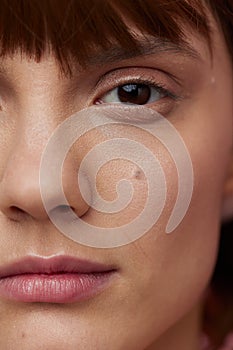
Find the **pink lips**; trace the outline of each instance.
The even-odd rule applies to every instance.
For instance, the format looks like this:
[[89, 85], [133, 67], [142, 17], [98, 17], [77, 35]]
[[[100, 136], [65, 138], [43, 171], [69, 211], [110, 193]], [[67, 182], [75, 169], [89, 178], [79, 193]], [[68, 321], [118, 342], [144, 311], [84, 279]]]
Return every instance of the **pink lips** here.
[[105, 288], [109, 283], [112, 276], [116, 273], [116, 269], [112, 266], [108, 266], [93, 262], [78, 259], [73, 257], [63, 256], [57, 256], [50, 258], [42, 258], [30, 256], [4, 267], [0, 267], [0, 296], [16, 301], [27, 302], [67, 303], [75, 302], [89, 298], [95, 295]]

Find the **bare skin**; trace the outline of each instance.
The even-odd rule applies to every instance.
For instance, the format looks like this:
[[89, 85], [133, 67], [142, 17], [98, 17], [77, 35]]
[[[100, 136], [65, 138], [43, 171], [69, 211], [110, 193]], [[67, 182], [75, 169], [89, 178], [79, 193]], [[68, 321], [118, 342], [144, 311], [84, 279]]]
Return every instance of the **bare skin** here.
[[[233, 139], [232, 121], [233, 113], [232, 98], [233, 94], [231, 61], [222, 34], [214, 21], [213, 57], [211, 61], [207, 45], [202, 38], [189, 34], [190, 44], [200, 54], [200, 59], [185, 56], [179, 53], [162, 53], [133, 58], [84, 70], [77, 69], [72, 78], [61, 76], [56, 61], [48, 52], [39, 63], [18, 54], [1, 60], [2, 71], [0, 81], [2, 108], [0, 115], [0, 248], [0, 266], [28, 254], [47, 256], [58, 254], [72, 255], [117, 266], [119, 274], [104, 291], [90, 300], [74, 304], [18, 303], [0, 297], [0, 348], [7, 350], [61, 350], [108, 350], [165, 350], [175, 348], [181, 350], [199, 350], [200, 314], [203, 297], [215, 264], [224, 196], [231, 196], [233, 191], [231, 165], [233, 161], [232, 143]], [[139, 76], [153, 76], [155, 80], [161, 80], [184, 98], [176, 102], [169, 97], [151, 102], [149, 107], [153, 108], [169, 119], [183, 137], [191, 156], [195, 177], [193, 197], [188, 211], [183, 221], [171, 235], [164, 234], [165, 227], [176, 198], [176, 181], [174, 164], [165, 150], [140, 131], [129, 130], [136, 139], [142, 138], [161, 161], [168, 181], [168, 196], [165, 209], [160, 219], [150, 231], [134, 243], [113, 249], [96, 249], [73, 242], [59, 232], [50, 221], [44, 209], [39, 190], [39, 168], [42, 152], [54, 128], [73, 113], [93, 104], [100, 98], [104, 103], [107, 92], [114, 88], [116, 80]], [[107, 198], [111, 198], [113, 185], [120, 176], [130, 173], [135, 186], [134, 206], [120, 216], [100, 215], [86, 205], [74, 185], [74, 173], [69, 169], [74, 169], [81, 156], [81, 148], [76, 145], [64, 168], [64, 185], [67, 197], [77, 213], [90, 223], [114, 226], [135, 215], [142, 207], [145, 193], [144, 178], [136, 180], [133, 175], [137, 169], [131, 164], [123, 162], [111, 163], [103, 169], [97, 183], [100, 193]], [[80, 141], [84, 147], [98, 143], [97, 135], [91, 134]], [[181, 81], [180, 85], [162, 70], [175, 76]], [[101, 83], [95, 87], [102, 77]]]

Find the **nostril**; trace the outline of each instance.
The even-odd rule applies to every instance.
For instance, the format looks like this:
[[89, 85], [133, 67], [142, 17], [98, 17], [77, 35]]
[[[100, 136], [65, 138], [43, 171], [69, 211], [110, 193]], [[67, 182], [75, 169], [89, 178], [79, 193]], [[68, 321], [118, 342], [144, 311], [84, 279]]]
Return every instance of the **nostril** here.
[[75, 214], [75, 210], [74, 207], [64, 204], [65, 205], [59, 205], [50, 210], [49, 213], [51, 214], [57, 212], [55, 213], [64, 214], [68, 213], [72, 210]]
[[10, 206], [9, 209], [12, 213], [19, 214], [25, 213], [24, 212], [24, 210], [16, 206]]
[[7, 209], [7, 213], [6, 213], [9, 218], [14, 221], [19, 221], [22, 216], [26, 214], [24, 210], [16, 206], [11, 206]]
[[52, 221], [57, 220], [59, 221], [62, 220], [64, 224], [64, 222], [70, 222], [77, 218], [77, 214], [74, 207], [67, 205], [58, 205], [52, 209], [48, 212], [48, 215]]
[[74, 211], [75, 211], [74, 208], [68, 205], [60, 205], [56, 207], [56, 211], [57, 210], [62, 213], [62, 212], [65, 213], [71, 210]]

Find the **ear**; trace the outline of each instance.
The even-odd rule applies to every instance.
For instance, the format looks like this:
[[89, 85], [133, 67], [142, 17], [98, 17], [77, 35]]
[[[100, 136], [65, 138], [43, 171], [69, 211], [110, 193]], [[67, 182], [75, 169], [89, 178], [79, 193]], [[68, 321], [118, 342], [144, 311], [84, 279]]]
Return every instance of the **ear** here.
[[224, 191], [224, 196], [222, 212], [222, 217], [223, 221], [227, 221], [233, 219], [233, 155], [232, 153], [232, 158], [230, 164], [228, 173], [225, 184]]

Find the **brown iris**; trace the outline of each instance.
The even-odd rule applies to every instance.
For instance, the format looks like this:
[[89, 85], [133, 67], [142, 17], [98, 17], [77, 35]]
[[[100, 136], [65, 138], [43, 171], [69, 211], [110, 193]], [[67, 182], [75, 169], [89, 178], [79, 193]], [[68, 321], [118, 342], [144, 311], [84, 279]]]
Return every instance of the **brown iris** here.
[[118, 87], [117, 90], [119, 100], [123, 103], [129, 103], [141, 105], [146, 104], [150, 98], [151, 94], [151, 90], [149, 86], [148, 85], [140, 84], [126, 84], [128, 85], [123, 85]]

